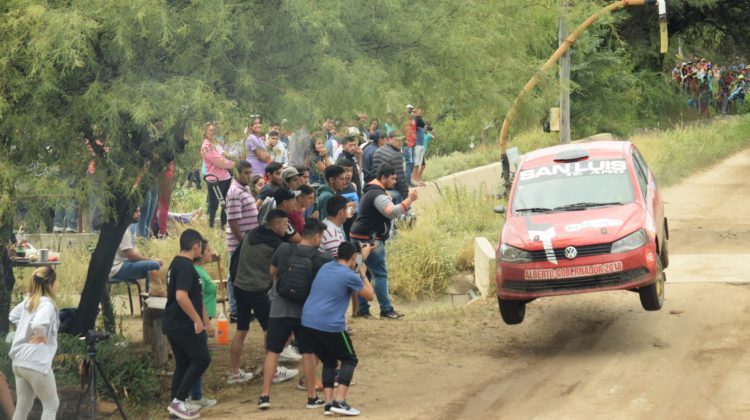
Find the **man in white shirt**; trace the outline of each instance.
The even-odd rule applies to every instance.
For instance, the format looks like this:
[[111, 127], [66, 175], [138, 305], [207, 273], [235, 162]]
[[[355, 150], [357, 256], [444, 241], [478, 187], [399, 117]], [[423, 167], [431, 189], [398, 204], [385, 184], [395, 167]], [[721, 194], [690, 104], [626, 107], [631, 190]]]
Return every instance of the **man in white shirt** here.
[[347, 219], [348, 200], [340, 195], [337, 195], [330, 198], [326, 204], [326, 210], [327, 214], [326, 219], [322, 222], [326, 225], [326, 229], [323, 233], [320, 244], [319, 250], [335, 259], [337, 255], [338, 248], [341, 243], [346, 241], [343, 225]]
[[[162, 259], [147, 257], [142, 255], [137, 251], [130, 228], [125, 233], [116, 253], [110, 274], [110, 279], [121, 280], [136, 280], [146, 278], [146, 291], [149, 290], [148, 272], [154, 270], [159, 270], [163, 264]], [[139, 219], [141, 210], [137, 208], [132, 220], [135, 224]]]

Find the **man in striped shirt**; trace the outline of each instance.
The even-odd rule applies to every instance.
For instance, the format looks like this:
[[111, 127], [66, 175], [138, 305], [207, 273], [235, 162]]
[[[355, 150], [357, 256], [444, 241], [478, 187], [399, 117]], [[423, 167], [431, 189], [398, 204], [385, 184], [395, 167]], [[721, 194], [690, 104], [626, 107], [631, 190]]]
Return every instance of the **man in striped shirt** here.
[[326, 218], [323, 222], [326, 227], [321, 239], [319, 250], [325, 254], [330, 256], [335, 259], [337, 256], [338, 248], [341, 243], [346, 241], [343, 226], [347, 219], [347, 214], [348, 200], [342, 196], [337, 195], [330, 198], [326, 204], [326, 210], [327, 214]]
[[[258, 212], [255, 201], [247, 187], [252, 176], [252, 168], [250, 163], [244, 160], [240, 160], [236, 168], [237, 177], [232, 179], [226, 199], [227, 226], [226, 233], [228, 252], [228, 262], [230, 262], [232, 255], [243, 239], [246, 233], [258, 226]], [[230, 303], [230, 320], [236, 320], [236, 306], [231, 279], [228, 278], [227, 289], [228, 296]]]

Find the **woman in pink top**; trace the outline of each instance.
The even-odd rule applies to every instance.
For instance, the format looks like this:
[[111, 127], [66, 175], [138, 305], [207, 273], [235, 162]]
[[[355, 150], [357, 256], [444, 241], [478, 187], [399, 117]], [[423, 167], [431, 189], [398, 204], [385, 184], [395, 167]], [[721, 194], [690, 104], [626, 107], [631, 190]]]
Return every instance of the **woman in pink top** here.
[[[217, 146], [215, 135], [216, 126], [212, 123], [207, 123], [204, 126], [203, 141], [201, 148], [201, 154], [206, 170], [206, 175], [212, 174], [217, 178], [210, 177], [208, 180], [212, 182], [218, 180], [218, 186], [223, 196], [226, 197], [231, 181], [231, 176], [229, 171], [233, 168], [235, 163], [231, 160], [222, 155]], [[219, 206], [219, 202], [211, 187], [208, 187], [208, 206], [209, 226], [214, 228], [214, 219]], [[227, 217], [224, 206], [221, 207], [221, 227], [223, 231], [227, 222]]]

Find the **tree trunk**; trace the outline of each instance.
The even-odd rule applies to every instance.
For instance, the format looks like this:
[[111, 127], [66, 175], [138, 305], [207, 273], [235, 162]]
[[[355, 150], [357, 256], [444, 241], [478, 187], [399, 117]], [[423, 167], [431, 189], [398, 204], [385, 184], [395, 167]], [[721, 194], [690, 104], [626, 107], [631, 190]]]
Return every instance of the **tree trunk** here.
[[[109, 294], [105, 293], [114, 257], [126, 230], [130, 226], [135, 207], [134, 203], [129, 199], [126, 191], [113, 191], [114, 196], [109, 204], [108, 208], [113, 210], [117, 213], [109, 217], [102, 225], [96, 247], [91, 257], [85, 284], [82, 292], [77, 315], [77, 333], [82, 335], [95, 327], [99, 304], [102, 298], [109, 299]], [[106, 329], [114, 333], [114, 316], [110, 319], [105, 319]], [[103, 308], [111, 307], [111, 302], [106, 302]]]
[[[0, 221], [0, 336], [4, 337], [7, 333], [9, 329], [9, 322], [8, 318], [12, 294], [15, 283], [15, 279], [9, 253], [8, 246], [11, 242], [15, 209], [13, 205], [0, 212], [3, 215]], [[12, 185], [7, 193], [11, 197], [13, 197]]]

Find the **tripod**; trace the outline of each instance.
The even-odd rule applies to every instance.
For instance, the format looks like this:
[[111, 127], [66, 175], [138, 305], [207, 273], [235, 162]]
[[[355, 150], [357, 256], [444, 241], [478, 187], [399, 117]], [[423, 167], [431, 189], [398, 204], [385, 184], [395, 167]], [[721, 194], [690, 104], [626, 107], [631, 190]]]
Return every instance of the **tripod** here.
[[97, 362], [96, 357], [97, 352], [96, 347], [96, 342], [109, 338], [109, 334], [97, 332], [92, 330], [80, 339], [86, 341], [87, 349], [86, 351], [87, 355], [86, 359], [82, 362], [81, 377], [81, 392], [78, 403], [76, 418], [79, 418], [80, 406], [84, 396], [88, 391], [90, 403], [91, 417], [92, 420], [96, 419], [96, 383], [97, 371], [107, 386], [110, 394], [114, 400], [123, 419], [127, 420], [126, 414], [122, 406], [115, 393], [115, 391], [101, 367]]

